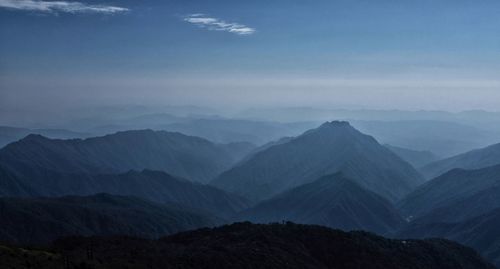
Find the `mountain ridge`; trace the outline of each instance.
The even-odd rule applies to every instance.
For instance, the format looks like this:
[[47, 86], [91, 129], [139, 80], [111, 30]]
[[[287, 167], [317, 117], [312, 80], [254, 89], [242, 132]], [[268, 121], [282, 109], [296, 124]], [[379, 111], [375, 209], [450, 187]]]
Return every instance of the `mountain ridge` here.
[[[29, 135], [19, 141], [10, 144], [0, 150], [0, 162], [5, 166], [9, 166], [20, 173], [30, 169], [40, 168], [67, 173], [81, 173], [96, 174], [125, 172], [129, 170], [140, 170], [144, 169], [159, 170], [198, 182], [206, 182], [228, 168], [246, 153], [248, 149], [215, 144], [205, 139], [166, 131], [139, 130], [133, 131], [118, 132], [114, 134], [94, 138], [65, 140], [57, 139], [49, 139], [39, 135]], [[232, 149], [236, 149], [235, 153], [230, 153]]]
[[267, 223], [285, 221], [291, 221], [297, 223], [322, 225], [343, 230], [364, 230], [384, 234], [394, 231], [404, 224], [405, 222], [390, 202], [378, 195], [359, 186], [355, 181], [337, 173], [337, 174], [324, 176], [317, 180], [291, 189], [275, 196], [241, 212], [238, 216], [238, 220], [246, 220], [261, 223]]
[[456, 168], [460, 168], [468, 170], [484, 168], [490, 166], [500, 164], [500, 142], [489, 146], [473, 150], [460, 154], [441, 160], [428, 164], [420, 169], [424, 176], [428, 178], [432, 178], [440, 175], [448, 171]]

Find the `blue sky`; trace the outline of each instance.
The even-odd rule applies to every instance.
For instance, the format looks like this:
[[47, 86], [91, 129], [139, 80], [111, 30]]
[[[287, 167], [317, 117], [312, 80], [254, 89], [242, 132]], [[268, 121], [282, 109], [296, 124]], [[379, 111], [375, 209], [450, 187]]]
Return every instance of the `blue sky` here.
[[134, 0], [112, 1], [68, 1], [0, 0], [0, 105], [12, 107], [45, 107], [64, 104], [68, 105], [118, 103], [147, 104], [189, 104], [215, 106], [332, 106], [378, 108], [462, 110], [469, 109], [499, 110], [500, 104], [500, 36], [500, 1], [353, 1], [290, 1], [172, 1]]

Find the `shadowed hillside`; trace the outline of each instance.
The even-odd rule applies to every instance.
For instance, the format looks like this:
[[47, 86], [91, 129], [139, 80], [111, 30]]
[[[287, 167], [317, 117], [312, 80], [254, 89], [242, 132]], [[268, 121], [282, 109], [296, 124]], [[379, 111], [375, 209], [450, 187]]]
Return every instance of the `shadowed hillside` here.
[[500, 200], [494, 197], [500, 197], [500, 165], [474, 170], [454, 169], [426, 183], [411, 193], [397, 204], [400, 210], [406, 217], [418, 218], [428, 214], [433, 215], [441, 221], [448, 219], [458, 221], [479, 215], [500, 206]]
[[391, 203], [378, 195], [362, 188], [352, 180], [340, 174], [325, 176], [313, 182], [292, 189], [263, 202], [241, 213], [238, 219], [262, 223], [286, 221], [309, 224], [316, 224], [346, 230], [365, 230], [382, 234], [394, 231], [405, 223]]
[[149, 238], [156, 238], [181, 231], [202, 227], [213, 226], [221, 222], [216, 218], [207, 215], [203, 215], [175, 204], [165, 205], [153, 203], [133, 197], [117, 196], [106, 194], [98, 194], [98, 195], [82, 197], [76, 196], [70, 196], [59, 198], [0, 198], [0, 241], [27, 244], [46, 244], [62, 236], [79, 235], [85, 236], [98, 235], [128, 235]]
[[108, 193], [118, 195], [135, 196], [161, 203], [175, 203], [218, 216], [226, 218], [233, 216], [237, 212], [248, 207], [249, 204], [246, 199], [211, 186], [201, 184], [172, 176], [164, 172], [145, 170], [141, 172], [131, 171], [121, 174], [100, 174], [96, 175], [84, 174], [74, 174], [60, 173], [44, 170], [26, 171], [31, 173], [29, 177], [18, 177], [0, 168], [0, 194], [7, 196], [35, 197], [42, 196], [55, 197], [65, 195], [90, 195], [98, 193]]

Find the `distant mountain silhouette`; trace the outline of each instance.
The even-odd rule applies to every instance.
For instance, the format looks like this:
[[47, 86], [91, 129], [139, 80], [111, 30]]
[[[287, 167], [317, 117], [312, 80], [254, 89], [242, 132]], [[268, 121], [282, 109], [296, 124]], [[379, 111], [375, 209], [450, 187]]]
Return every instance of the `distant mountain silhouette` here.
[[122, 196], [114, 196], [107, 194], [100, 194], [86, 197], [71, 196], [58, 198], [0, 198], [0, 241], [27, 244], [46, 244], [62, 236], [79, 235], [87, 236], [94, 235], [127, 235], [154, 238], [186, 230], [202, 227], [213, 226], [220, 222], [215, 218], [192, 212], [176, 205], [162, 205], [137, 198]]
[[[56, 268], [78, 268], [186, 268], [206, 269], [213, 268], [221, 269], [230, 268], [265, 268], [269, 269], [296, 268], [320, 269], [329, 268], [356, 269], [455, 269], [459, 268], [470, 269], [494, 269], [493, 265], [486, 262], [473, 250], [453, 242], [441, 239], [423, 240], [392, 240], [364, 232], [344, 232], [319, 226], [290, 224], [257, 225], [248, 223], [238, 223], [232, 225], [211, 229], [203, 229], [181, 233], [157, 240], [147, 240], [127, 237], [94, 237], [90, 238], [74, 237], [58, 240], [51, 249], [41, 253], [25, 248], [23, 256], [19, 254], [19, 249], [12, 247], [0, 247], [0, 263], [9, 258], [9, 264], [22, 266], [39, 261], [37, 268], [47, 268], [48, 264]], [[46, 258], [36, 260], [40, 256]]]
[[161, 128], [170, 131], [175, 131], [190, 135], [202, 137], [218, 143], [226, 143], [244, 141], [259, 145], [265, 144], [270, 141], [278, 139], [284, 136], [295, 136], [314, 126], [314, 123], [308, 122], [278, 123], [280, 122], [257, 121], [237, 119], [215, 118], [210, 119], [194, 119], [170, 124], [162, 126]]
[[470, 218], [486, 212], [492, 209], [500, 206], [499, 192], [500, 182], [500, 165], [497, 165], [477, 170], [472, 170], [454, 169], [424, 184], [399, 202], [398, 206], [400, 210], [406, 217], [419, 218], [428, 215], [433, 215], [432, 219], [435, 221], [458, 221]]
[[474, 218], [464, 221], [452, 223], [439, 222], [437, 223], [412, 223], [403, 230], [398, 233], [398, 237], [405, 238], [423, 238], [438, 237], [445, 238], [456, 241], [468, 246], [472, 247], [482, 254], [486, 258], [494, 263], [498, 267], [500, 267], [500, 207], [489, 212]]
[[430, 179], [431, 178], [438, 176], [450, 170], [455, 168], [470, 169], [478, 169], [499, 164], [500, 164], [500, 143], [483, 148], [474, 150], [452, 157], [442, 160], [431, 163], [425, 166], [420, 169], [424, 176]]
[[322, 176], [342, 171], [346, 176], [356, 179], [358, 184], [364, 188], [379, 194], [391, 201], [396, 201], [412, 190], [423, 181], [420, 175], [406, 162], [402, 160], [388, 149], [380, 145], [375, 139], [356, 130], [346, 122], [328, 122], [315, 129], [310, 130], [288, 142], [272, 146], [255, 154], [245, 161], [241, 162], [212, 181], [211, 184], [232, 192], [242, 195], [256, 201], [268, 198], [290, 188], [310, 182]]
[[37, 134], [41, 135], [55, 139], [60, 139], [83, 138], [89, 137], [92, 135], [88, 133], [76, 132], [72, 131], [63, 129], [35, 129], [21, 128], [6, 126], [0, 126], [0, 148], [10, 143], [14, 142], [23, 138], [30, 134]]
[[387, 120], [363, 121], [351, 121], [351, 124], [360, 131], [371, 135], [381, 142], [405, 148], [421, 151], [430, 151], [439, 156], [446, 157], [452, 156], [467, 151], [497, 142], [499, 133], [498, 130], [494, 131], [486, 130], [469, 125], [463, 123], [466, 121], [452, 122], [448, 120], [435, 120], [437, 115], [430, 116], [428, 119], [433, 120], [400, 120], [402, 111], [396, 113], [398, 120]]
[[[248, 203], [245, 199], [235, 195], [227, 193], [214, 187], [192, 182], [172, 176], [163, 172], [145, 170], [141, 172], [130, 171], [122, 174], [102, 174], [97, 175], [83, 174], [66, 174], [42, 170], [42, 172], [33, 174], [26, 181], [22, 178], [6, 178], [0, 177], [0, 193], [4, 196], [21, 196], [26, 197], [47, 196], [52, 197], [66, 195], [90, 195], [103, 192], [118, 195], [128, 195], [135, 196], [161, 203], [175, 203], [225, 218], [229, 218], [239, 211], [247, 207]], [[0, 167], [0, 176], [4, 174]]]
[[421, 151], [413, 150], [405, 148], [393, 146], [388, 144], [383, 145], [393, 152], [401, 158], [409, 163], [414, 167], [419, 168], [425, 165], [438, 160], [439, 159], [436, 155], [429, 151]]
[[78, 173], [96, 174], [125, 172], [132, 169], [137, 170], [148, 169], [164, 171], [177, 176], [200, 182], [206, 182], [220, 173], [242, 158], [245, 152], [251, 150], [249, 147], [244, 148], [215, 144], [205, 139], [162, 131], [142, 130], [121, 132], [96, 138], [64, 140], [49, 139], [39, 135], [30, 135], [19, 141], [8, 145], [0, 150], [0, 163], [19, 174], [39, 168], [65, 173]]
[[336, 174], [323, 177], [313, 182], [292, 189], [258, 204], [254, 207], [244, 211], [238, 216], [242, 220], [248, 220], [254, 222], [265, 223], [285, 221], [308, 224], [316, 224], [346, 230], [366, 230], [382, 234], [394, 231], [403, 225], [404, 221], [389, 201], [374, 193], [363, 189], [351, 179], [346, 178], [341, 174]]

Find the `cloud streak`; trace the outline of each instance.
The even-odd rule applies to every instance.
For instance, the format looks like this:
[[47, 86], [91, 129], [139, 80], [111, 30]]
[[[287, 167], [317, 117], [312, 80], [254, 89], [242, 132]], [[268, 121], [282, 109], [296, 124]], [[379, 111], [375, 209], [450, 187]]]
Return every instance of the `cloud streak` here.
[[206, 29], [214, 31], [223, 31], [239, 35], [250, 35], [255, 33], [256, 31], [255, 29], [238, 23], [229, 23], [217, 18], [207, 16], [203, 14], [191, 14], [183, 18], [184, 22], [185, 21]]
[[4, 8], [16, 10], [29, 11], [51, 13], [91, 13], [112, 14], [128, 12], [130, 10], [127, 8], [114, 6], [102, 5], [90, 5], [83, 3], [79, 2], [57, 1], [49, 1], [27, 0], [0, 0], [0, 8]]

